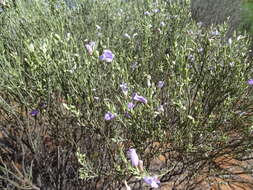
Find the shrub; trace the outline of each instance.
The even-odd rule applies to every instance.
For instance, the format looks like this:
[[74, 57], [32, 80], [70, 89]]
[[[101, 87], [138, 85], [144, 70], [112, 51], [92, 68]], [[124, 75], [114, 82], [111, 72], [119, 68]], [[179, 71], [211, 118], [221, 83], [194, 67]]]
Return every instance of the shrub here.
[[[252, 60], [248, 58], [249, 39], [242, 34], [235, 33], [230, 39], [226, 39], [227, 24], [205, 28], [192, 20], [188, 1], [175, 2], [165, 1], [124, 1], [114, 0], [98, 1], [88, 0], [84, 1], [78, 0], [74, 6], [69, 7], [61, 1], [50, 1], [18, 2], [16, 9], [5, 10], [0, 16], [1, 31], [0, 46], [0, 75], [2, 79], [0, 84], [0, 97], [1, 129], [7, 140], [1, 148], [1, 167], [3, 186], [10, 189], [30, 187], [36, 189], [121, 189], [126, 181], [132, 187], [142, 189], [147, 186], [143, 182], [155, 185], [158, 181], [156, 174], [162, 183], [173, 182], [176, 187], [184, 182], [183, 190], [192, 188], [199, 175], [226, 177], [233, 174], [220, 166], [216, 160], [226, 155], [245, 161], [251, 153], [252, 141], [252, 132], [250, 111], [252, 87], [247, 82], [251, 77]], [[143, 166], [133, 167], [127, 159], [127, 150], [135, 148], [139, 158], [143, 160]], [[161, 168], [153, 167], [154, 159], [161, 155], [166, 156], [166, 161]], [[248, 172], [250, 168], [244, 168], [243, 172]]]

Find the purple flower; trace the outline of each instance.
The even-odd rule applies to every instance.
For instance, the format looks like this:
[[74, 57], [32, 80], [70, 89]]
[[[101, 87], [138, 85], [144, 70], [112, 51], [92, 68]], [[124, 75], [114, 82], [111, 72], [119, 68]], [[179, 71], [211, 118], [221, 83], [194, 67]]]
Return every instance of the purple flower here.
[[40, 103], [40, 107], [42, 108], [46, 108], [47, 106], [47, 104], [45, 103]]
[[158, 180], [157, 176], [149, 177], [151, 176], [145, 176], [143, 179], [145, 183], [149, 184], [152, 188], [158, 188], [160, 183], [159, 178]]
[[133, 102], [129, 102], [128, 105], [128, 109], [130, 110], [134, 108], [135, 106], [135, 105]]
[[131, 116], [129, 112], [125, 112], [125, 114], [124, 114], [126, 118], [131, 118]]
[[137, 167], [139, 163], [139, 159], [135, 149], [129, 149], [127, 153], [128, 156], [131, 160], [131, 164], [136, 167], [136, 165]]
[[157, 13], [161, 10], [157, 9], [154, 9], [153, 12], [155, 13]]
[[145, 98], [146, 97], [140, 96], [136, 93], [134, 93], [132, 97], [132, 101], [133, 100], [146, 104], [147, 104], [147, 99]]
[[90, 55], [92, 55], [95, 48], [96, 43], [92, 41], [87, 44], [85, 44], [85, 47], [89, 54]]
[[128, 91], [127, 83], [122, 82], [124, 83], [120, 84], [120, 87], [122, 91], [126, 96]]
[[159, 81], [157, 85], [158, 88], [162, 88], [164, 85], [165, 84], [164, 81]]
[[249, 79], [247, 83], [250, 85], [253, 85], [253, 79]]
[[147, 11], [143, 13], [145, 14], [143, 15], [149, 16], [151, 14], [149, 13], [151, 12]]
[[109, 50], [104, 50], [101, 56], [99, 56], [99, 59], [102, 61], [108, 62], [112, 62], [114, 57], [114, 54]]
[[32, 110], [30, 113], [30, 115], [34, 117], [35, 116], [39, 113], [39, 110]]
[[116, 115], [110, 112], [107, 112], [104, 117], [104, 119], [108, 121], [113, 119], [117, 116]]

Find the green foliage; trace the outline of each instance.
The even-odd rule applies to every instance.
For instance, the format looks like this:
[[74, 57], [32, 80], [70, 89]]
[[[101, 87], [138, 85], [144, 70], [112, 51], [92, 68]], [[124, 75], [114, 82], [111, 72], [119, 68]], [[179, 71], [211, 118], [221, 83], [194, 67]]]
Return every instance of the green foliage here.
[[[215, 161], [218, 157], [231, 153], [235, 158], [244, 158], [251, 153], [252, 139], [252, 123], [250, 114], [251, 96], [252, 88], [246, 83], [252, 76], [252, 62], [247, 51], [250, 43], [248, 36], [235, 32], [230, 39], [226, 39], [227, 23], [206, 28], [192, 20], [188, 1], [158, 1], [154, 3], [150, 0], [131, 1], [113, 0], [77, 0], [74, 7], [69, 7], [61, 1], [17, 1], [17, 7], [8, 9], [0, 14], [1, 35], [0, 42], [0, 129], [5, 132], [15, 150], [12, 155], [22, 155], [25, 161], [22, 166], [23, 177], [31, 166], [33, 173], [30, 186], [58, 189], [97, 189], [102, 182], [104, 190], [121, 188], [125, 180], [133, 185], [138, 184], [141, 190], [145, 187], [140, 182], [144, 175], [158, 175], [162, 182], [167, 182], [177, 175], [188, 176], [189, 183], [193, 183], [194, 179], [206, 165], [210, 175], [224, 174], [224, 171], [217, 169]], [[143, 161], [144, 172], [139, 168], [132, 167], [126, 157], [126, 152], [130, 147], [134, 147]], [[148, 104], [138, 102], [134, 109], [129, 110], [127, 104], [132, 101], [132, 93], [136, 93], [147, 98]], [[158, 171], [152, 167], [152, 160], [160, 155], [167, 155], [168, 162]], [[101, 62], [99, 57], [105, 49], [110, 49], [116, 57], [111, 63]], [[90, 41], [97, 42], [92, 56], [86, 51], [85, 46]], [[107, 121], [103, 118], [108, 111], [117, 115], [115, 119]], [[123, 93], [120, 86], [124, 81], [128, 86], [128, 93]], [[11, 157], [0, 158], [13, 171], [12, 167], [7, 164]], [[39, 114], [35, 116], [30, 115], [32, 110], [39, 110]], [[17, 183], [15, 176], [4, 176]], [[162, 80], [165, 84], [162, 88], [156, 85]], [[8, 185], [9, 189], [14, 189], [14, 185]], [[126, 111], [131, 116], [126, 118]]]
[[251, 1], [243, 1], [242, 5], [241, 22], [241, 28], [247, 30], [251, 36], [253, 33], [253, 24], [252, 26], [253, 18], [253, 2]]

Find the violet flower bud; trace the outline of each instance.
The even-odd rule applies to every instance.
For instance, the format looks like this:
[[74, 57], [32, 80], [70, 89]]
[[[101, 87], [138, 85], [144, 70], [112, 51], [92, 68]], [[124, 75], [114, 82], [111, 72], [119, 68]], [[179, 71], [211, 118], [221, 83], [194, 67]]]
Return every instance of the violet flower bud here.
[[160, 183], [159, 178], [158, 180], [157, 176], [149, 177], [151, 176], [145, 176], [143, 179], [145, 183], [149, 184], [152, 188], [158, 188]]
[[147, 99], [145, 98], [146, 97], [140, 96], [136, 93], [134, 93], [132, 97], [132, 101], [133, 100], [146, 104], [147, 104]]
[[165, 82], [163, 81], [159, 81], [157, 85], [158, 88], [162, 88], [164, 86]]
[[92, 55], [95, 48], [96, 43], [92, 41], [92, 42], [87, 43], [89, 44], [85, 44], [85, 47], [89, 54], [90, 55]]
[[40, 110], [32, 110], [29, 114], [34, 117], [37, 115], [38, 115], [39, 111]]
[[133, 149], [129, 149], [127, 153], [128, 156], [131, 160], [131, 164], [136, 167], [137, 167], [139, 163], [139, 159], [135, 149], [131, 148]]
[[129, 110], [132, 110], [135, 106], [135, 104], [133, 102], [129, 102], [127, 106]]

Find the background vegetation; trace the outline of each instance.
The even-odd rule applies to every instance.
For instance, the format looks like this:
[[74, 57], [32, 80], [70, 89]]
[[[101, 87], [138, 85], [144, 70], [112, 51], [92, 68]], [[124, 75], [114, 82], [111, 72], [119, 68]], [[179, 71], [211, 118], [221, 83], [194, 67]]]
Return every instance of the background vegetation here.
[[252, 6], [253, 2], [250, 0], [192, 0], [191, 3], [191, 9], [192, 15], [195, 20], [199, 22], [203, 22], [203, 24], [207, 25], [216, 24], [220, 24], [228, 20], [229, 25], [228, 36], [232, 35], [233, 31], [237, 29], [244, 30], [245, 30], [252, 35], [253, 34], [252, 27], [252, 19], [253, 21], [252, 12]]
[[192, 15], [195, 20], [199, 22], [201, 21], [202, 22], [206, 25], [217, 24], [221, 24], [229, 18], [229, 27], [228, 34], [231, 35], [236, 28], [238, 28], [239, 25], [242, 20], [241, 19], [241, 7], [242, 0], [192, 0], [191, 3], [191, 9]]
[[[242, 180], [238, 174], [220, 165], [220, 157], [239, 160], [240, 174], [252, 174], [252, 165], [243, 163], [250, 161], [252, 157], [252, 85], [246, 81], [252, 78], [252, 61], [249, 56], [250, 39], [242, 32], [234, 32], [228, 40], [227, 35], [229, 27], [226, 23], [207, 27], [191, 19], [190, 1], [159, 1], [154, 2], [150, 0], [136, 1], [108, 0], [77, 0], [72, 4], [56, 1], [18, 1], [16, 5], [9, 4], [0, 15], [0, 130], [1, 134], [0, 145], [0, 186], [7, 189], [124, 189], [124, 180], [134, 189], [150, 188], [142, 179], [146, 176], [158, 176], [162, 186], [168, 184], [178, 189], [194, 189], [204, 181], [213, 184], [216, 178], [224, 179], [223, 184]], [[134, 148], [143, 163], [143, 170], [132, 166], [127, 156], [128, 148]], [[112, 62], [100, 61], [104, 50], [109, 50], [115, 55]], [[155, 165], [154, 159], [163, 157], [162, 165]], [[136, 93], [148, 102], [132, 99]], [[87, 45], [95, 42], [94, 50], [87, 51]], [[106, 120], [106, 113], [114, 115], [114, 119]], [[134, 109], [127, 105], [134, 102]], [[253, 181], [242, 181], [249, 184]]]
[[253, 27], [252, 23], [253, 19], [253, 1], [247, 0], [249, 1], [244, 1], [242, 4], [242, 10], [243, 10], [241, 15], [242, 19], [241, 18], [242, 22], [241, 27], [249, 32], [252, 37], [253, 33]]

